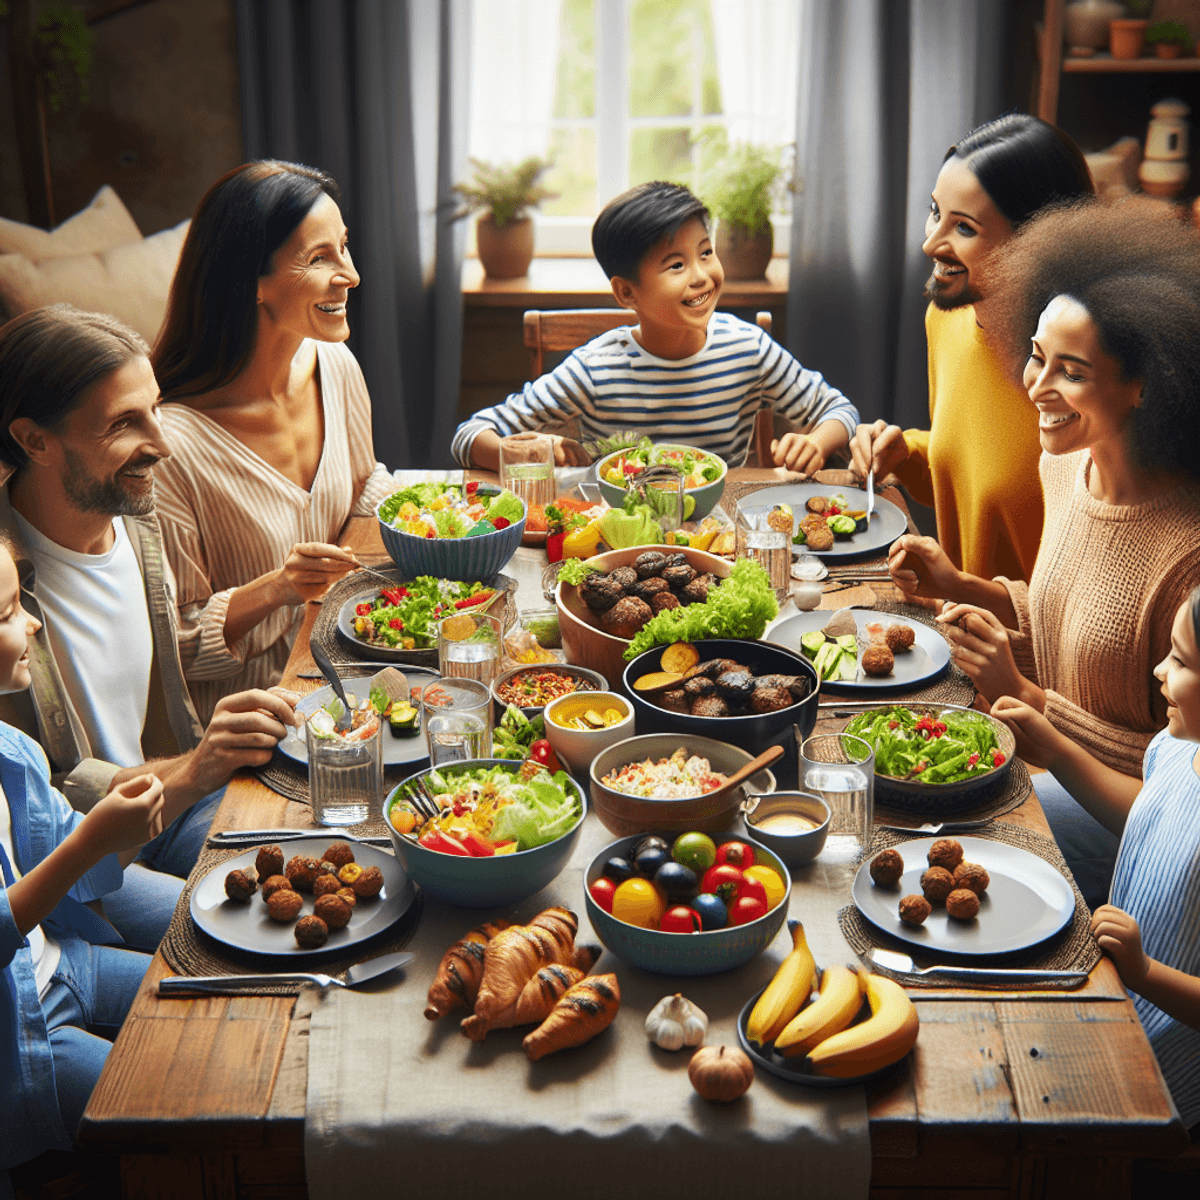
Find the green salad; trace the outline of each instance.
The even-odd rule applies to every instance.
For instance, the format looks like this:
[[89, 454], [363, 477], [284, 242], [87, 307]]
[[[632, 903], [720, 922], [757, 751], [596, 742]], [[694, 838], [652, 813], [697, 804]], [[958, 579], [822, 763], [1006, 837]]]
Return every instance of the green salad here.
[[877, 774], [899, 779], [936, 784], [954, 783], [988, 773], [1004, 763], [1005, 756], [1000, 749], [992, 722], [982, 714], [966, 711], [915, 712], [903, 706], [861, 713], [850, 721], [844, 732], [860, 737], [871, 745], [875, 754], [875, 770]]

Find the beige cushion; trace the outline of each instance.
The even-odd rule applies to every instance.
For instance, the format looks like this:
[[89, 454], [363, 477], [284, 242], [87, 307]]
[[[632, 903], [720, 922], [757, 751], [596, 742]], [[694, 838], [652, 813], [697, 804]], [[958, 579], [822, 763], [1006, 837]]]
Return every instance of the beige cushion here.
[[153, 343], [164, 318], [171, 283], [189, 222], [185, 222], [147, 238], [97, 254], [82, 254], [35, 263], [20, 253], [0, 255], [0, 302], [11, 316], [45, 305], [66, 302], [84, 310], [108, 312], [138, 331], [148, 342]]
[[16, 221], [0, 218], [0, 254], [16, 253], [34, 262], [82, 254], [100, 253], [141, 239], [141, 232], [112, 187], [105, 185], [96, 194], [88, 206], [50, 232]]

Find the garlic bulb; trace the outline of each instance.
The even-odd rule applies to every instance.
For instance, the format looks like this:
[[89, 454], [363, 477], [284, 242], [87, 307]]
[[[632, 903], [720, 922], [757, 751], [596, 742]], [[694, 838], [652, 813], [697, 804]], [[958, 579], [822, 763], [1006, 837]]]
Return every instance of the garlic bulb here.
[[656, 1004], [647, 1017], [645, 1026], [648, 1037], [654, 1044], [666, 1050], [675, 1051], [685, 1045], [698, 1046], [703, 1042], [708, 1028], [708, 1019], [705, 1013], [678, 993], [665, 997]]

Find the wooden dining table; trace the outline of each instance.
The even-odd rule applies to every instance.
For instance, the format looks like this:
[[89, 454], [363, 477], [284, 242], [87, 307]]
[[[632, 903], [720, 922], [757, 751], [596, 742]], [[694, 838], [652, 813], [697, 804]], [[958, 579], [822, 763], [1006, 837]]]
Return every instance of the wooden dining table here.
[[[871, 1197], [903, 1200], [912, 1197], [1112, 1197], [1128, 1196], [1134, 1160], [1174, 1156], [1189, 1145], [1131, 1001], [1111, 998], [1120, 989], [1112, 963], [1102, 958], [1082, 991], [1054, 999], [916, 999], [921, 1025], [918, 1047], [905, 1063], [866, 1089], [872, 1154]], [[82, 1148], [120, 1157], [123, 1194], [128, 1197], [289, 1197], [306, 1195], [304, 1152], [308, 1027], [292, 995], [158, 998], [157, 982], [171, 972], [161, 953], [156, 955], [86, 1111], [78, 1137]], [[213, 830], [264, 828], [302, 824], [308, 811], [244, 773], [230, 782]], [[305, 692], [316, 685], [297, 676], [313, 671], [307, 642], [319, 606], [309, 604], [283, 682]], [[384, 558], [374, 519], [353, 519], [344, 534], [367, 564]], [[1036, 794], [1002, 819], [1049, 834]], [[731, 471], [731, 480], [779, 482], [775, 470]]]

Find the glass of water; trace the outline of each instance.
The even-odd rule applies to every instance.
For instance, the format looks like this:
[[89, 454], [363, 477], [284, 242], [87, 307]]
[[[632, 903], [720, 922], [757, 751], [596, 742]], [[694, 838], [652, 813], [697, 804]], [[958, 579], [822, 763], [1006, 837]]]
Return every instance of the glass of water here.
[[860, 738], [845, 734], [813, 735], [802, 743], [800, 751], [800, 775], [802, 789], [819, 794], [828, 803], [831, 813], [828, 834], [821, 857], [849, 861], [867, 850], [873, 834], [874, 753], [870, 744]]
[[421, 694], [422, 716], [433, 768], [448, 763], [491, 757], [492, 701], [489, 686], [471, 679], [444, 679], [426, 685]]
[[469, 678], [490, 685], [499, 672], [502, 649], [503, 626], [499, 618], [490, 614], [459, 613], [438, 623], [438, 664], [440, 675], [449, 678]]
[[382, 721], [372, 713], [373, 731], [354, 730], [349, 738], [336, 734], [324, 737], [315, 734], [312, 723], [306, 724], [310, 798], [314, 821], [319, 825], [334, 826], [356, 825], [382, 814], [383, 782], [381, 739]]
[[791, 516], [764, 506], [744, 506], [739, 503], [736, 509], [735, 525], [736, 531], [736, 556], [738, 560], [751, 559], [758, 561], [765, 571], [780, 603], [785, 602], [790, 591], [792, 520]]
[[530, 432], [508, 436], [500, 439], [499, 470], [501, 485], [515, 493], [528, 505], [549, 505], [555, 498], [554, 457], [553, 443], [550, 437]]

